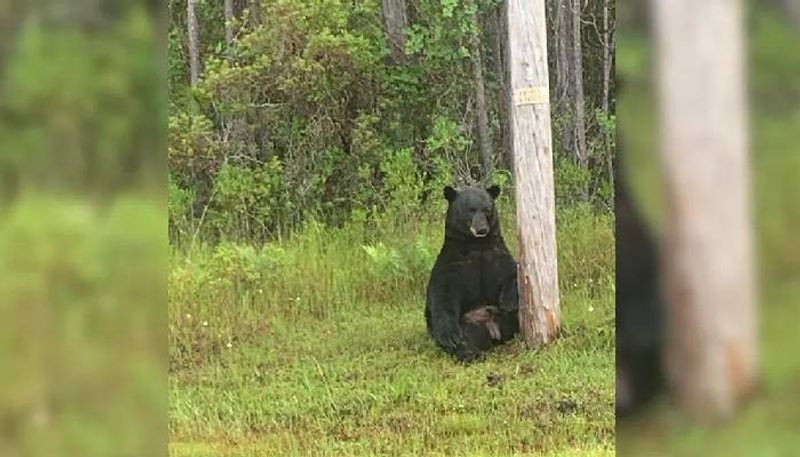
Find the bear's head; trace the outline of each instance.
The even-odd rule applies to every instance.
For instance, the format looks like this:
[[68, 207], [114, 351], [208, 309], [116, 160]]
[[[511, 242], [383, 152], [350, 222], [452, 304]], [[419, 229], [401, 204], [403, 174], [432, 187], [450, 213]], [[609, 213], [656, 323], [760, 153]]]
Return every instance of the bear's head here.
[[495, 201], [500, 191], [499, 186], [493, 185], [487, 189], [475, 187], [469, 187], [459, 191], [449, 186], [444, 187], [444, 195], [448, 202], [448, 206], [446, 222], [446, 232], [447, 236], [459, 238], [470, 238], [479, 239], [499, 235], [499, 225], [497, 213], [495, 207]]

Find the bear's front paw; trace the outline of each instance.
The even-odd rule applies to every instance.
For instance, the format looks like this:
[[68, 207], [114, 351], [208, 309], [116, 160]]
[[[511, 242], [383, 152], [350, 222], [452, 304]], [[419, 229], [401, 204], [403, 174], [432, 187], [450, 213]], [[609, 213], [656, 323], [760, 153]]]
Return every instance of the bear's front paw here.
[[484, 360], [484, 354], [482, 351], [474, 349], [464, 349], [458, 352], [457, 356], [460, 362], [464, 364], [469, 364], [480, 361]]

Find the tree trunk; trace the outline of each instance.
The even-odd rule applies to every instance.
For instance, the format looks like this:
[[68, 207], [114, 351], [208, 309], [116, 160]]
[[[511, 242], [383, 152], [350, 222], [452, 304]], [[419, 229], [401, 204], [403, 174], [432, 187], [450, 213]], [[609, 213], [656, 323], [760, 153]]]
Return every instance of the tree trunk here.
[[383, 17], [385, 25], [385, 32], [388, 39], [392, 57], [395, 63], [403, 63], [406, 61], [405, 48], [405, 37], [403, 29], [407, 27], [407, 9], [405, 0], [383, 0]]
[[260, 0], [250, 0], [250, 17], [253, 24], [257, 24], [261, 22], [261, 9]]
[[572, 0], [571, 17], [572, 47], [571, 66], [573, 81], [573, 97], [574, 129], [573, 127], [574, 143], [574, 151], [578, 166], [582, 169], [588, 168], [588, 154], [585, 135], [586, 131], [584, 86], [583, 82], [582, 53], [581, 24], [582, 0]]
[[[571, 18], [569, 4], [572, 0], [551, 0], [555, 12], [550, 16], [554, 18], [555, 47], [556, 54], [555, 63], [555, 98], [553, 106], [558, 120], [565, 120], [573, 107], [572, 97], [573, 92], [572, 87], [572, 70], [570, 64], [570, 54], [572, 39], [570, 24]], [[574, 153], [574, 137], [572, 129], [561, 123], [556, 127], [561, 146], [564, 152]]]
[[609, 0], [603, 0], [603, 74], [602, 97], [602, 108], [603, 112], [606, 116], [610, 116], [610, 112], [609, 108], [610, 102], [610, 85], [612, 62], [611, 63], [612, 49], [613, 51], [611, 24], [609, 14]]
[[233, 0], [224, 0], [224, 7], [225, 29], [225, 40], [227, 48], [229, 55], [233, 46], [234, 36], [233, 24], [232, 23], [235, 18]]
[[796, 0], [781, 0], [781, 6], [788, 18], [791, 26], [795, 27], [800, 27], [800, 3]]
[[190, 79], [192, 86], [198, 82], [200, 75], [200, 60], [199, 51], [198, 28], [196, 13], [196, 8], [197, 0], [187, 0], [187, 24], [188, 46], [189, 59]]
[[668, 214], [665, 236], [665, 275], [668, 304], [666, 362], [670, 384], [680, 406], [698, 420], [712, 420], [728, 417], [753, 388], [756, 374], [756, 320], [748, 166], [742, 2], [729, 0], [673, 0], [654, 2], [657, 45], [662, 146]]
[[569, 88], [571, 84], [571, 74], [568, 55], [571, 48], [571, 34], [567, 32], [570, 30], [568, 26], [571, 18], [568, 12], [567, 2], [572, 0], [553, 0], [553, 4], [556, 10], [554, 15], [555, 19], [556, 49], [556, 93], [557, 95], [556, 104], [560, 106], [564, 99], [568, 96]]
[[473, 82], [476, 104], [476, 120], [478, 137], [481, 150], [483, 166], [483, 182], [488, 183], [491, 181], [494, 170], [494, 161], [492, 151], [492, 142], [489, 130], [487, 109], [485, 95], [485, 85], [483, 73], [483, 63], [479, 31], [471, 37], [471, 52], [474, 82]]
[[492, 33], [493, 70], [497, 79], [498, 86], [497, 93], [497, 108], [500, 127], [500, 146], [503, 165], [509, 169], [513, 169], [513, 164], [511, 154], [508, 114], [508, 93], [507, 89], [508, 81], [508, 77], [506, 73], [507, 65], [506, 66], [507, 58], [504, 43], [506, 36], [506, 10], [507, 6], [505, 1], [501, 1], [498, 5], [492, 12], [488, 19]]
[[518, 282], [520, 294], [520, 320], [522, 333], [529, 346], [536, 347], [554, 340], [560, 332], [561, 325], [556, 254], [555, 207], [548, 79], [546, 30], [544, 0], [508, 0], [508, 38], [512, 101], [509, 105], [515, 171], [517, 218], [520, 251], [519, 255]]
[[[610, 104], [610, 85], [612, 74], [612, 62], [614, 47], [613, 30], [611, 25], [610, 10], [610, 0], [603, 0], [603, 75], [602, 98], [602, 110], [607, 119], [611, 117]], [[611, 149], [611, 132], [604, 131], [604, 146], [608, 172], [612, 187], [613, 188], [614, 183], [613, 152]]]

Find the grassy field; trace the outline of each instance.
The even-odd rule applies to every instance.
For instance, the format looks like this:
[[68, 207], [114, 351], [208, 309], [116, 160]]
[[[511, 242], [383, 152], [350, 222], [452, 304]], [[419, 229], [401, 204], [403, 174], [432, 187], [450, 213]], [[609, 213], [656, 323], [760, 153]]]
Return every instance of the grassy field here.
[[[313, 224], [290, 239], [258, 248], [235, 244], [187, 249], [173, 254], [170, 282], [170, 454], [174, 456], [325, 455], [590, 455], [614, 455], [613, 372], [613, 220], [580, 207], [559, 213], [559, 265], [565, 337], [540, 351], [528, 351], [519, 339], [495, 350], [481, 363], [462, 367], [437, 349], [427, 334], [423, 317], [425, 281], [441, 242], [439, 224], [418, 224], [402, 234], [374, 230], [330, 229]], [[507, 242], [514, 248], [511, 220], [505, 224]]]

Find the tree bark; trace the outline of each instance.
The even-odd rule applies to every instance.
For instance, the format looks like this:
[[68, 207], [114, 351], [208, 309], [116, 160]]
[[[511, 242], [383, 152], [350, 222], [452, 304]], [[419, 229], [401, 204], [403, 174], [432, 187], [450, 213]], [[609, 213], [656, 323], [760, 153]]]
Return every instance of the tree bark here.
[[498, 83], [497, 94], [497, 107], [500, 126], [500, 146], [503, 165], [510, 170], [513, 168], [509, 130], [508, 109], [508, 83], [506, 50], [504, 44], [506, 37], [506, 2], [502, 1], [497, 5], [488, 18], [492, 31], [493, 70]]
[[261, 9], [260, 0], [250, 0], [250, 17], [253, 24], [257, 24], [261, 22]]
[[233, 46], [234, 36], [233, 24], [232, 23], [235, 18], [233, 0], [224, 0], [224, 7], [225, 29], [225, 40], [228, 53], [230, 55]]
[[568, 54], [571, 47], [571, 33], [568, 34], [570, 17], [567, 2], [572, 0], [552, 0], [556, 10], [554, 15], [555, 21], [556, 53], [556, 101], [556, 108], [561, 112], [565, 112], [563, 101], [567, 99], [570, 91], [571, 81], [571, 71]]
[[405, 47], [406, 40], [403, 30], [408, 26], [407, 19], [407, 8], [405, 0], [383, 0], [383, 17], [385, 25], [385, 31], [389, 44], [392, 57], [395, 62], [400, 64], [406, 62]]
[[483, 182], [488, 183], [491, 181], [494, 170], [494, 160], [492, 150], [492, 142], [488, 124], [488, 118], [485, 94], [485, 85], [483, 73], [483, 62], [481, 48], [480, 36], [477, 31], [471, 38], [471, 50], [474, 84], [473, 84], [476, 103], [476, 120], [478, 137], [480, 145], [483, 165]]
[[508, 38], [511, 87], [513, 95], [509, 110], [512, 130], [519, 247], [518, 283], [520, 294], [520, 320], [522, 333], [529, 346], [535, 347], [548, 343], [557, 337], [561, 328], [556, 251], [555, 206], [548, 79], [546, 29], [544, 0], [508, 0]]
[[[603, 0], [603, 75], [602, 98], [602, 110], [607, 119], [611, 117], [610, 104], [610, 85], [613, 67], [612, 63], [614, 48], [614, 32], [610, 15], [610, 0]], [[613, 163], [613, 152], [611, 149], [611, 133], [604, 130], [604, 143], [608, 174], [613, 189], [615, 179]]]
[[582, 0], [572, 0], [571, 17], [572, 46], [571, 65], [573, 84], [572, 88], [573, 92], [573, 102], [574, 124], [573, 130], [574, 140], [574, 151], [578, 166], [582, 169], [588, 168], [588, 153], [586, 143], [585, 99], [584, 90], [582, 60], [583, 55], [582, 50], [581, 25]]
[[670, 384], [681, 408], [702, 422], [729, 417], [752, 390], [756, 374], [756, 318], [748, 167], [743, 20], [742, 3], [730, 0], [664, 0], [655, 2], [655, 15], [663, 162], [668, 213], [665, 235], [665, 278], [668, 304], [666, 362]]
[[611, 63], [613, 47], [609, 5], [610, 0], [603, 0], [603, 74], [602, 97], [602, 108], [603, 112], [607, 117], [611, 114], [609, 109], [610, 101], [610, 85], [612, 62]]
[[[571, 111], [574, 104], [572, 100], [574, 91], [572, 90], [573, 80], [570, 59], [572, 46], [571, 19], [569, 3], [573, 0], [551, 0], [554, 11], [551, 15], [554, 21], [555, 53], [555, 87], [553, 108], [558, 120], [565, 120]], [[557, 132], [563, 152], [574, 154], [574, 139], [573, 129], [562, 123], [557, 126]]]
[[796, 27], [794, 28], [800, 27], [800, 3], [796, 0], [781, 0], [781, 6], [788, 18], [791, 26]]
[[187, 0], [187, 24], [188, 46], [189, 59], [190, 79], [191, 84], [194, 85], [198, 82], [200, 75], [200, 61], [199, 50], [198, 27], [196, 12], [196, 8], [197, 0]]
[[553, 0], [553, 5], [556, 10], [554, 15], [555, 19], [556, 57], [556, 83], [557, 103], [564, 99], [567, 95], [570, 83], [570, 72], [568, 55], [568, 51], [571, 46], [571, 36], [568, 32], [569, 17], [566, 2], [572, 0]]

